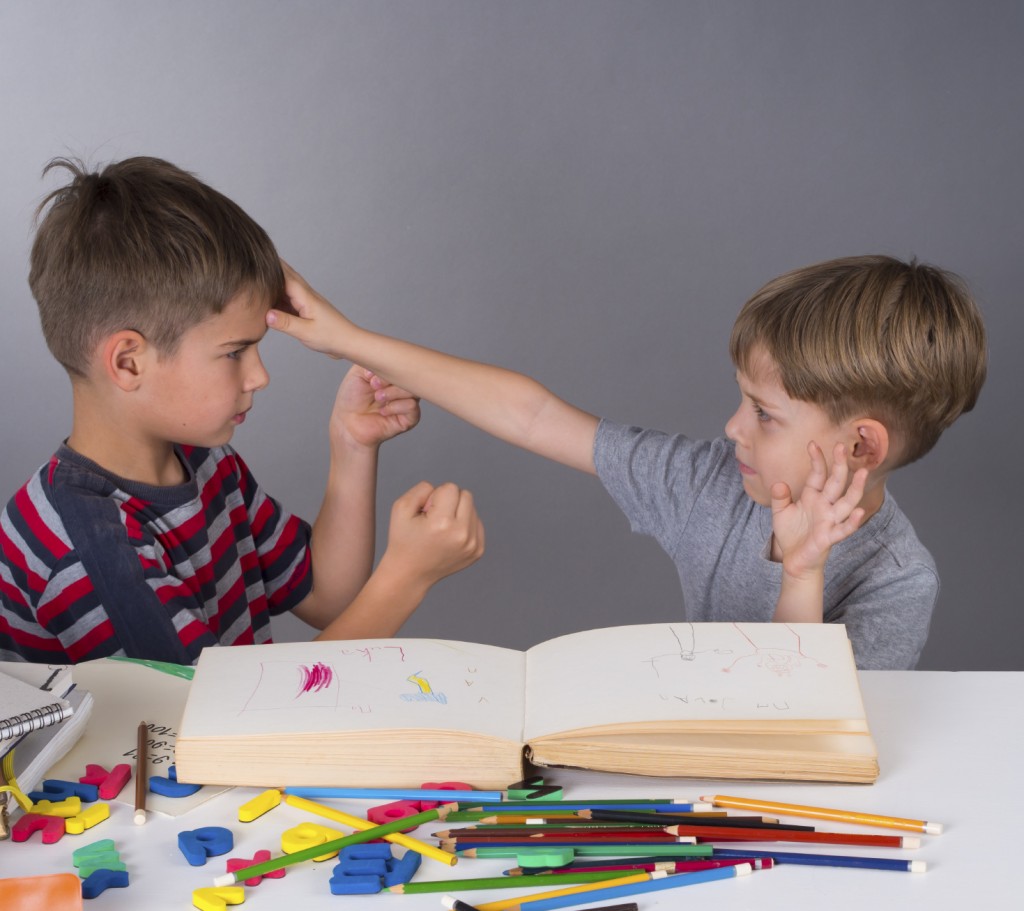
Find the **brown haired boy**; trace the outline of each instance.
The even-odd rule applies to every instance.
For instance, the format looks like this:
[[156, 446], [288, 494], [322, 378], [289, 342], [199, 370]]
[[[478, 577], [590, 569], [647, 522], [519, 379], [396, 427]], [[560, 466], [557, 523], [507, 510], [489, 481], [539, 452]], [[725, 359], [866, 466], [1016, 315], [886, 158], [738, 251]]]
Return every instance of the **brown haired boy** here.
[[284, 280], [278, 256], [267, 234], [233, 202], [181, 169], [155, 158], [131, 158], [92, 174], [78, 163], [57, 159], [47, 167], [70, 171], [70, 183], [46, 197], [32, 251], [30, 279], [48, 346], [70, 376], [73, 395], [72, 433], [46, 465], [15, 494], [0, 517], [0, 659], [71, 663], [111, 654], [192, 664], [205, 646], [270, 642], [270, 616], [290, 610], [329, 638], [393, 636], [434, 582], [474, 562], [483, 552], [483, 531], [470, 494], [452, 485], [419, 484], [395, 502], [386, 552], [372, 574], [377, 450], [382, 442], [415, 426], [419, 418], [418, 400], [396, 387], [389, 387], [387, 413], [376, 404], [369, 372], [354, 366], [341, 383], [329, 424], [330, 460], [326, 494], [314, 527], [291, 515], [261, 489], [229, 442], [269, 379], [258, 352], [268, 309], [283, 296]]
[[730, 347], [743, 400], [719, 440], [703, 441], [603, 421], [564, 402], [532, 379], [495, 367], [462, 360], [362, 330], [336, 311], [297, 275], [286, 268], [286, 289], [293, 313], [271, 310], [267, 322], [317, 350], [354, 359], [375, 372], [371, 382], [385, 414], [390, 409], [389, 381], [413, 391], [495, 436], [597, 476], [628, 517], [634, 531], [654, 536], [677, 565], [689, 621], [842, 622], [847, 627], [860, 668], [913, 668], [925, 643], [939, 585], [934, 563], [885, 487], [890, 472], [926, 453], [946, 427], [974, 405], [986, 373], [985, 335], [980, 315], [959, 279], [929, 266], [874, 255], [832, 261], [797, 270], [770, 282], [745, 305], [736, 322]]

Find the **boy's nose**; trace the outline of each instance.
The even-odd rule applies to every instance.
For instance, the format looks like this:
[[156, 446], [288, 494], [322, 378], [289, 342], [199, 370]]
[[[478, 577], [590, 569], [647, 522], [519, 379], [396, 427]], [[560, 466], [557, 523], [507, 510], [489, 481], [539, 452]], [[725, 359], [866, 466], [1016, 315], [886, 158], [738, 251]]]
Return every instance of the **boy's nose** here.
[[264, 365], [261, 359], [257, 353], [254, 364], [249, 374], [246, 386], [248, 391], [257, 391], [266, 387], [269, 383], [269, 374]]
[[740, 430], [739, 409], [728, 419], [725, 425], [725, 433], [728, 439], [738, 443], [738, 438]]

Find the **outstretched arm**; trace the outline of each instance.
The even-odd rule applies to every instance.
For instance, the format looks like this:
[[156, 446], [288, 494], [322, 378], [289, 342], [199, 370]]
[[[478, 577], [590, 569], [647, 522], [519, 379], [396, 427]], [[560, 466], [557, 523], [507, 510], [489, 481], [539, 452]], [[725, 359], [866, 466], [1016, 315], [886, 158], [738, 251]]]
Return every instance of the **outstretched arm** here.
[[[314, 291], [294, 270], [285, 265], [286, 291], [293, 313], [272, 309], [267, 316], [268, 325], [298, 339], [312, 349], [336, 358], [347, 358], [366, 367], [387, 383], [409, 390], [496, 437], [556, 461], [590, 473], [595, 473], [592, 451], [598, 419], [560, 399], [532, 378], [498, 367], [458, 358], [362, 329], [338, 312], [328, 301]], [[375, 390], [382, 414], [389, 414], [392, 405], [385, 389]]]
[[865, 510], [859, 504], [863, 496], [868, 474], [866, 468], [856, 471], [848, 485], [849, 473], [845, 445], [836, 444], [831, 472], [827, 469], [823, 453], [816, 443], [811, 442], [808, 447], [812, 469], [798, 500], [794, 501], [789, 487], [784, 482], [772, 485], [773, 556], [781, 558], [783, 569], [782, 583], [774, 620], [782, 622], [823, 622], [824, 572], [825, 564], [832, 546], [852, 534], [864, 520]]

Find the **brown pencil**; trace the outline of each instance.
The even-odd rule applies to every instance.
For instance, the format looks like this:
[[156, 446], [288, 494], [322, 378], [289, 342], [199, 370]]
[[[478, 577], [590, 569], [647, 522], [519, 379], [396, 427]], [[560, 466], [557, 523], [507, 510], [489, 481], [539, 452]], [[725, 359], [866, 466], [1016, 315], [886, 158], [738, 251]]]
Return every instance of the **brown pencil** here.
[[143, 825], [146, 821], [146, 801], [148, 770], [148, 726], [144, 721], [138, 725], [137, 738], [135, 808], [134, 819], [135, 825]]

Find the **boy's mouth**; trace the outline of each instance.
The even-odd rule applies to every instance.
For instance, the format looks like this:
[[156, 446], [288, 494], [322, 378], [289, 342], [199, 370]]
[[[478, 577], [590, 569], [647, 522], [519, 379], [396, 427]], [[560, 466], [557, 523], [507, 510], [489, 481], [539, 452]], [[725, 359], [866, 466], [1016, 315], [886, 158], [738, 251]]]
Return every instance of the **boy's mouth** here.
[[742, 475], [751, 476], [756, 474], [755, 470], [740, 460], [736, 459], [739, 470]]

